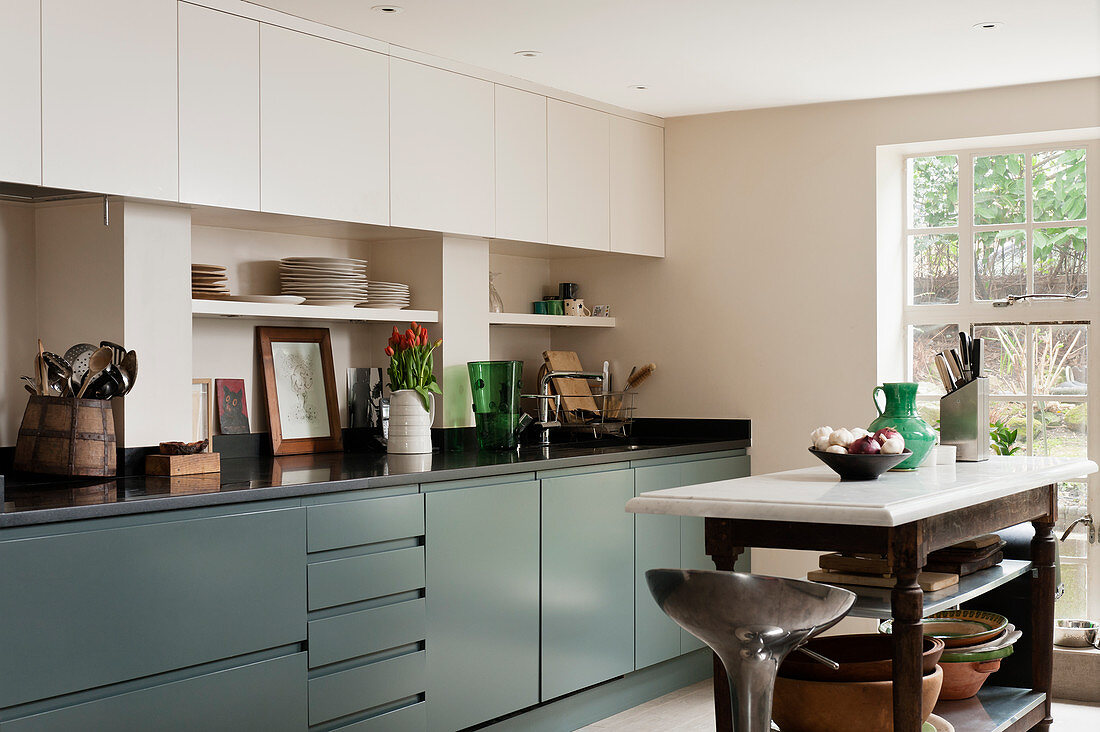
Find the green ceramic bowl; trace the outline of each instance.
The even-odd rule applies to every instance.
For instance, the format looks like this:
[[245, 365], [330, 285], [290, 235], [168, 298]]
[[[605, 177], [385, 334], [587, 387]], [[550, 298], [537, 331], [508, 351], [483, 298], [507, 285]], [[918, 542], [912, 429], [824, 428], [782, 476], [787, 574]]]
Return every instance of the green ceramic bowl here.
[[972, 652], [944, 653], [940, 659], [940, 663], [961, 663], [982, 662], [1000, 659], [1012, 655], [1014, 646], [1010, 645], [1003, 648], [995, 650], [980, 652]]
[[[943, 640], [947, 649], [945, 653], [951, 653], [950, 649], [981, 644], [995, 638], [1006, 630], [1009, 621], [1004, 616], [989, 612], [969, 610], [950, 610], [933, 614], [923, 620], [923, 634]], [[880, 632], [891, 633], [893, 620], [887, 620], [880, 624]]]

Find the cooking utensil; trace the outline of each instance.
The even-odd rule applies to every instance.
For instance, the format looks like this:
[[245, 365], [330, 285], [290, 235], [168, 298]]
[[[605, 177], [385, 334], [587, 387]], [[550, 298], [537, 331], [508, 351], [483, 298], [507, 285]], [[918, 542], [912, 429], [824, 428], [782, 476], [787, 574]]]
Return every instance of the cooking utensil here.
[[87, 372], [84, 375], [80, 389], [77, 394], [77, 398], [83, 398], [86, 392], [91, 385], [111, 363], [113, 352], [111, 348], [101, 347], [89, 356]]
[[947, 365], [952, 386], [952, 391], [962, 385], [961, 365], [958, 360], [958, 355], [951, 350], [941, 351], [939, 355], [943, 357]]
[[970, 362], [972, 378], [976, 379], [982, 377], [982, 367], [984, 356], [984, 348], [983, 339], [976, 338], [971, 341], [971, 355]]
[[953, 375], [958, 375], [955, 381], [956, 387], [960, 387], [967, 383], [966, 373], [959, 353], [957, 349], [952, 348], [949, 352], [950, 354], [950, 360], [949, 364], [952, 368]]
[[27, 384], [24, 384], [24, 388], [29, 394], [37, 396], [40, 395], [38, 391]]
[[47, 386], [51, 388], [56, 388], [61, 396], [67, 396], [71, 392], [70, 385], [70, 379], [72, 375], [72, 370], [70, 365], [60, 356], [51, 352], [44, 352], [43, 356], [47, 369]]
[[100, 346], [112, 349], [112, 363], [116, 365], [120, 364], [122, 359], [127, 352], [125, 348], [115, 343], [108, 341], [101, 341]]
[[971, 350], [971, 343], [969, 335], [965, 332], [961, 331], [959, 333], [961, 362], [964, 379], [968, 382], [972, 379]]
[[86, 343], [79, 343], [69, 348], [65, 353], [63, 357], [71, 366], [73, 373], [73, 391], [77, 392], [88, 369], [88, 362], [92, 354], [97, 350], [96, 346]]
[[38, 352], [36, 358], [36, 368], [35, 372], [38, 379], [38, 385], [40, 394], [47, 397], [49, 394], [47, 368], [43, 356], [44, 351], [42, 341], [43, 340], [37, 339]]
[[120, 396], [125, 396], [133, 387], [136, 381], [138, 370], [138, 362], [136, 352], [131, 350], [126, 352], [119, 366], [120, 371], [124, 374], [126, 381], [126, 387]]
[[954, 391], [955, 387], [948, 364], [948, 362], [943, 353], [939, 353], [933, 358], [943, 386], [946, 392]]

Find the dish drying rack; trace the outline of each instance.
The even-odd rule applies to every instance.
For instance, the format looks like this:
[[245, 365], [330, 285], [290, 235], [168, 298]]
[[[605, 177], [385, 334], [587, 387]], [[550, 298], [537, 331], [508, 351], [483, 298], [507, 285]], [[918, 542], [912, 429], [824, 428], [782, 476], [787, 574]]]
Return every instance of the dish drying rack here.
[[[611, 379], [606, 371], [601, 373], [550, 371], [540, 377], [540, 393], [521, 396], [538, 401], [539, 420], [536, 424], [544, 429], [544, 442], [548, 443], [548, 429], [552, 427], [580, 433], [591, 433], [594, 439], [604, 435], [629, 437], [636, 409], [636, 392], [628, 390], [615, 391], [607, 390]], [[549, 393], [553, 380], [565, 378], [600, 382], [600, 390], [592, 393], [590, 397], [595, 404], [596, 409], [565, 409], [562, 405], [562, 395]]]

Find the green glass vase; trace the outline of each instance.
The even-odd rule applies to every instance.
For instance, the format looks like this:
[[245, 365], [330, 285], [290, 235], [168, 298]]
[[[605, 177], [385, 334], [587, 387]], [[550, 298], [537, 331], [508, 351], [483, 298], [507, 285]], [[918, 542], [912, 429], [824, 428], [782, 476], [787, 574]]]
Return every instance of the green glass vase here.
[[519, 361], [479, 361], [468, 363], [476, 431], [479, 447], [484, 450], [511, 450], [516, 448], [521, 415], [520, 400], [523, 362]]
[[[890, 427], [898, 431], [904, 438], [906, 448], [912, 451], [912, 455], [896, 466], [893, 470], [915, 470], [934, 445], [937, 435], [935, 430], [918, 415], [916, 408], [917, 383], [907, 382], [886, 383], [873, 389], [872, 397], [879, 416], [866, 428], [873, 433], [882, 428]], [[885, 408], [879, 407], [878, 392], [883, 392], [885, 399]]]

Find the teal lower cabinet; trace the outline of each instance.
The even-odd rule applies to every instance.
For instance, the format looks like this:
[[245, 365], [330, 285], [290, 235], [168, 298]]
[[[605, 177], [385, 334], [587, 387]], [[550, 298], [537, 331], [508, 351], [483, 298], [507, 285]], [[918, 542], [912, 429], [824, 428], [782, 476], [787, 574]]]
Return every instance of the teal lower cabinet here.
[[[635, 514], [635, 620], [636, 624], [635, 667], [639, 669], [703, 647], [703, 643], [679, 627], [661, 611], [652, 598], [645, 580], [645, 571], [652, 568], [675, 567], [690, 569], [714, 569], [714, 564], [705, 552], [704, 539], [705, 518]], [[635, 495], [645, 492], [748, 476], [750, 468], [750, 458], [741, 451], [718, 458], [697, 456], [666, 460], [634, 462]], [[739, 559], [737, 569], [748, 570], [748, 558], [746, 554]]]
[[465, 483], [425, 485], [426, 501], [427, 708], [429, 732], [453, 732], [539, 703], [539, 481], [532, 480], [483, 485]]
[[425, 732], [426, 646], [426, 626], [424, 526], [424, 499], [416, 485], [348, 493], [329, 494], [302, 499], [307, 512], [308, 669], [308, 725], [317, 732]]
[[306, 691], [303, 682], [306, 672], [306, 657], [303, 652], [197, 676], [0, 722], [0, 732], [148, 732], [153, 729], [162, 732], [239, 732], [253, 730], [267, 732], [300, 732], [306, 728]]
[[541, 517], [542, 537], [542, 578], [541, 701], [546, 701], [634, 670], [634, 517], [623, 509], [634, 492], [634, 473], [626, 466], [608, 465], [582, 472], [554, 471], [542, 475]]
[[270, 509], [233, 507], [239, 512], [231, 515], [224, 507], [102, 519], [0, 532], [0, 709], [287, 645], [300, 644], [306, 639], [305, 514], [294, 501], [294, 507]]

